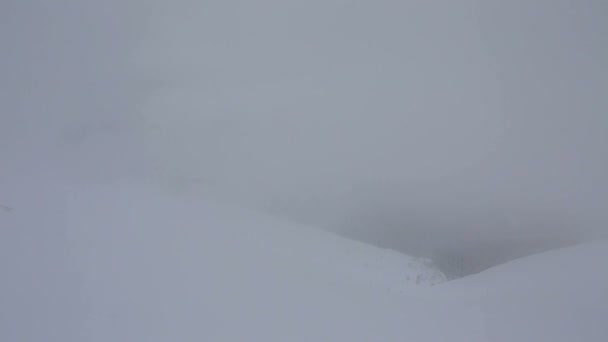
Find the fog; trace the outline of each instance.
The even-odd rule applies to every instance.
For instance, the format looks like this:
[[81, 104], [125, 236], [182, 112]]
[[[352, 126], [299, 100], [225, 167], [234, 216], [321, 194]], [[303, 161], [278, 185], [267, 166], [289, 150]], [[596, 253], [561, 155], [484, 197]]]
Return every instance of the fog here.
[[134, 3], [119, 1], [78, 1], [62, 0], [51, 3], [34, 0], [7, 0], [0, 3], [0, 41], [3, 52], [0, 61], [2, 76], [0, 83], [0, 153], [2, 161], [0, 172], [6, 182], [9, 176], [27, 174], [34, 178], [51, 177], [74, 179], [105, 180], [123, 177], [144, 164], [139, 142], [135, 134], [136, 108], [143, 92], [130, 59], [130, 51], [139, 39], [144, 16], [134, 9]]
[[535, 1], [303, 1], [54, 1], [6, 1], [0, 6], [1, 78], [0, 146], [1, 174], [7, 184], [22, 176], [99, 183], [148, 179], [175, 192], [194, 194], [254, 208], [415, 255], [432, 257], [453, 275], [475, 272], [498, 262], [551, 247], [607, 235], [608, 171], [608, 67], [608, 6], [602, 1], [539, 0]]

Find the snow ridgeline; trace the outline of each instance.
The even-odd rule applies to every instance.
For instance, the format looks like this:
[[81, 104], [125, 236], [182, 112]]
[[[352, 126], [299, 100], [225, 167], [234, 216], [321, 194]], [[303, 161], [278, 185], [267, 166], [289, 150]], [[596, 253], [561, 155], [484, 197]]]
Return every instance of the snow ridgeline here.
[[[106, 241], [111, 249], [125, 248], [116, 252], [125, 256], [135, 255], [140, 251], [147, 253], [150, 260], [159, 258], [159, 264], [170, 262], [180, 262], [186, 252], [190, 258], [212, 260], [214, 264], [224, 260], [227, 266], [242, 266], [252, 261], [256, 263], [251, 269], [275, 270], [284, 273], [284, 267], [288, 265], [295, 270], [321, 272], [328, 276], [347, 279], [351, 282], [364, 286], [381, 287], [396, 290], [416, 286], [430, 286], [445, 282], [446, 278], [428, 259], [411, 257], [391, 250], [378, 248], [328, 232], [286, 221], [255, 212], [192, 198], [169, 196], [153, 190], [140, 188], [136, 190], [127, 188], [102, 189], [98, 188], [93, 191], [74, 193], [69, 200], [70, 235], [74, 244], [88, 259], [92, 250]], [[81, 248], [85, 242], [91, 244], [86, 248]]]
[[[445, 280], [443, 274], [424, 261], [387, 250], [382, 250], [326, 232], [299, 226], [256, 213], [186, 198], [174, 198], [143, 189], [113, 188], [74, 193], [69, 201], [69, 239], [84, 275], [83, 281], [86, 297], [90, 298], [89, 338], [94, 341], [125, 340], [126, 336], [149, 341], [179, 340], [184, 341], [294, 340], [312, 338], [329, 333], [339, 339], [354, 328], [348, 327], [373, 312], [381, 319], [383, 306], [365, 304], [360, 308], [359, 300], [368, 301], [373, 293], [389, 296], [405, 293], [408, 288], [435, 284]], [[333, 328], [335, 318], [342, 322]]]
[[1, 216], [0, 266], [6, 279], [0, 284], [0, 341], [153, 341], [426, 341], [430, 342], [541, 341], [563, 342], [580, 341], [605, 341], [608, 334], [608, 270], [602, 265], [608, 258], [608, 242], [598, 242], [555, 251], [509, 263], [461, 280], [430, 286], [445, 279], [441, 273], [420, 260], [352, 241], [321, 231], [300, 227], [259, 214], [184, 198], [173, 198], [159, 192], [129, 186], [125, 187], [43, 191], [37, 197], [7, 198], [15, 210]]

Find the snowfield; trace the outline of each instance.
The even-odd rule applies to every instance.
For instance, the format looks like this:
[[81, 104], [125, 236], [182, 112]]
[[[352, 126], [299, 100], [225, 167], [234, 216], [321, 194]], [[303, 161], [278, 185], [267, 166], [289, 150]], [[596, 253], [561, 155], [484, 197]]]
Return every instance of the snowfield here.
[[[255, 213], [190, 198], [171, 196], [150, 189], [130, 187], [92, 187], [79, 191], [50, 190], [31, 200], [31, 209], [26, 209], [24, 199], [12, 198], [13, 211], [2, 214], [0, 238], [3, 281], [0, 286], [0, 341], [335, 341], [553, 341], [607, 341], [608, 332], [608, 242], [598, 242], [550, 252], [501, 265], [477, 275], [450, 282], [427, 261], [380, 249], [328, 233]], [[31, 214], [45, 220], [32, 220]]]

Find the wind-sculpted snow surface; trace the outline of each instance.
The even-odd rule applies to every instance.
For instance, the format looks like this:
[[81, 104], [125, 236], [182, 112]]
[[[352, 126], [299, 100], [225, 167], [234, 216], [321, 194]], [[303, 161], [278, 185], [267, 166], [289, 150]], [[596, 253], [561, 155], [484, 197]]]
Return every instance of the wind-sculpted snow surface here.
[[[265, 216], [191, 198], [174, 198], [160, 192], [131, 186], [119, 188], [89, 188], [63, 192], [68, 198], [51, 195], [33, 199], [37, 209], [27, 209], [27, 201], [10, 201], [16, 209], [2, 217], [2, 270], [6, 280], [0, 283], [0, 341], [106, 341], [418, 341], [449, 342], [516, 341], [605, 341], [608, 336], [608, 269], [603, 265], [608, 259], [608, 244], [600, 242], [556, 251], [506, 264], [468, 278], [446, 283], [443, 275], [426, 261], [373, 247], [328, 233]], [[30, 219], [46, 213], [47, 222]], [[56, 204], [47, 208], [44, 201]]]

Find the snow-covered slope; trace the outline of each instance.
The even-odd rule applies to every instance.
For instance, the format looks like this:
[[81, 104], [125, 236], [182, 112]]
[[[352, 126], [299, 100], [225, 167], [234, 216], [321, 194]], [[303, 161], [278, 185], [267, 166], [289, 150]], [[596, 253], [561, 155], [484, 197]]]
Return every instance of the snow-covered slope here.
[[[134, 340], [157, 341], [222, 341], [367, 340], [371, 339], [400, 340], [405, 323], [419, 314], [415, 310], [402, 310], [412, 304], [402, 294], [415, 285], [430, 285], [444, 281], [444, 276], [426, 262], [391, 251], [382, 250], [324, 232], [266, 217], [262, 215], [190, 199], [175, 199], [152, 192], [128, 189], [96, 190], [74, 194], [69, 205], [70, 239], [84, 276], [84, 287], [90, 306], [88, 338], [93, 341], [121, 341]], [[421, 325], [426, 319], [416, 319]]]
[[190, 198], [175, 198], [157, 191], [129, 186], [81, 189], [62, 192], [68, 197], [57, 197], [58, 190], [29, 200], [35, 210], [27, 209], [26, 200], [14, 202], [16, 209], [2, 216], [2, 273], [6, 278], [0, 285], [0, 340], [13, 341], [427, 341], [605, 341], [608, 334], [608, 269], [603, 265], [608, 259], [608, 243], [600, 242], [556, 251], [506, 264], [468, 278], [446, 283], [442, 274], [424, 261], [262, 215]]
[[505, 341], [608, 341], [608, 254], [608, 241], [585, 244], [573, 247], [560, 249], [517, 260], [498, 266], [476, 275], [441, 285], [441, 290], [451, 295], [458, 293], [478, 298], [480, 310], [483, 314], [483, 324], [487, 340], [499, 342]]

